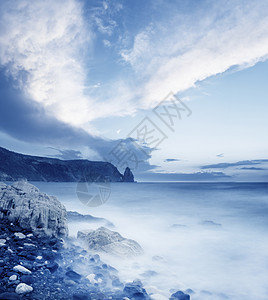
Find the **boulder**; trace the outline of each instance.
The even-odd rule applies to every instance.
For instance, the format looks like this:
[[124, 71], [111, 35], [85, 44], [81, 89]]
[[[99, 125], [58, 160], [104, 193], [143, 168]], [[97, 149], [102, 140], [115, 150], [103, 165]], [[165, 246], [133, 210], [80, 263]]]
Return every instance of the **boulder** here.
[[189, 295], [184, 293], [181, 291], [177, 291], [177, 292], [171, 295], [170, 300], [190, 300], [190, 296]]
[[[61, 237], [67, 236], [68, 232], [66, 217], [66, 209], [55, 197], [42, 193], [33, 185], [25, 181], [19, 181], [10, 186], [0, 182], [0, 223], [3, 218], [7, 219], [18, 227], [29, 232], [33, 232], [38, 235], [43, 235]], [[20, 239], [25, 236], [21, 233], [14, 233]]]
[[34, 289], [30, 286], [24, 283], [19, 283], [21, 284], [18, 284], [15, 290], [16, 293], [22, 295], [22, 294], [26, 294], [32, 292], [33, 290]]
[[135, 256], [139, 255], [143, 253], [143, 249], [136, 241], [122, 237], [118, 232], [112, 231], [104, 227], [101, 227], [96, 230], [82, 231], [78, 231], [77, 238], [85, 242], [87, 248], [96, 252], [103, 252], [118, 256], [124, 257]]
[[148, 300], [150, 299], [146, 291], [143, 287], [142, 283], [139, 281], [134, 281], [131, 283], [127, 283], [124, 288], [123, 292], [124, 294], [128, 299], [135, 300], [141, 299], [142, 300]]

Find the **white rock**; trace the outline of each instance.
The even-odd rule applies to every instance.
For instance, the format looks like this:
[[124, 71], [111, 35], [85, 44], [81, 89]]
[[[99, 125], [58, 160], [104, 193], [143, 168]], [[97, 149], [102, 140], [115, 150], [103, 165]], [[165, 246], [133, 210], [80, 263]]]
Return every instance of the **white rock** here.
[[92, 250], [96, 252], [103, 252], [117, 256], [124, 257], [135, 256], [139, 255], [143, 253], [143, 249], [141, 247], [136, 241], [122, 237], [118, 232], [112, 231], [104, 227], [101, 227], [96, 230], [82, 231], [78, 231], [77, 236], [80, 239], [84, 241], [89, 250]]
[[18, 284], [15, 290], [16, 293], [21, 295], [24, 294], [29, 293], [33, 291], [33, 288], [30, 286], [24, 283], [19, 283], [21, 284]]
[[23, 234], [24, 233], [19, 232], [17, 232], [13, 234], [20, 239], [23, 239], [27, 237]]
[[6, 239], [0, 239], [0, 247], [7, 245], [4, 243], [6, 243]]
[[98, 283], [99, 282], [95, 280], [95, 274], [90, 274], [87, 276], [86, 277], [90, 282], [92, 284]]
[[35, 247], [37, 246], [31, 243], [24, 243], [24, 246]]
[[10, 282], [11, 281], [13, 281], [17, 280], [17, 275], [13, 275], [9, 277]]
[[28, 238], [33, 237], [33, 234], [31, 233], [29, 234], [27, 234], [27, 236]]
[[0, 216], [0, 221], [2, 218], [6, 218], [11, 222], [15, 223], [14, 221], [18, 222], [19, 226], [24, 229], [30, 230], [37, 234], [45, 234], [49, 236], [54, 235], [58, 237], [63, 237], [68, 234], [67, 219], [67, 213], [65, 208], [56, 198], [40, 192], [36, 187], [26, 182], [21, 181], [15, 183], [11, 186], [1, 183], [0, 194], [0, 205], [1, 209]]
[[20, 265], [18, 265], [14, 267], [13, 270], [24, 274], [31, 274], [31, 271], [24, 267]]
[[41, 256], [37, 256], [36, 258], [37, 260], [41, 260], [43, 257]]

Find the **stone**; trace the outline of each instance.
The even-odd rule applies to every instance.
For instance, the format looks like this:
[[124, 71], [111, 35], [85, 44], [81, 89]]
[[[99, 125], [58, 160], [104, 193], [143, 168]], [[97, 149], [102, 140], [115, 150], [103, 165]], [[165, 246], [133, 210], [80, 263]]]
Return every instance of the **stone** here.
[[141, 299], [142, 300], [148, 300], [150, 299], [146, 291], [143, 287], [142, 283], [139, 281], [134, 281], [131, 283], [127, 283], [125, 286], [123, 291], [124, 295], [130, 299], [137, 300]]
[[34, 281], [33, 277], [30, 275], [22, 275], [20, 278], [22, 282], [28, 284], [32, 284]]
[[77, 238], [84, 241], [88, 249], [98, 252], [103, 252], [111, 254], [117, 256], [126, 257], [133, 256], [137, 256], [143, 253], [143, 249], [141, 247], [136, 241], [122, 237], [118, 232], [112, 231], [104, 227], [101, 227], [96, 230], [82, 231], [78, 231]]
[[20, 232], [15, 232], [14, 234], [15, 236], [16, 237], [20, 239], [23, 239], [27, 237], [22, 233]]
[[123, 177], [123, 182], [134, 182], [134, 176], [129, 167], [126, 167]]
[[24, 283], [19, 283], [21, 284], [18, 284], [15, 290], [16, 293], [20, 295], [29, 293], [33, 291], [33, 288], [30, 286]]
[[14, 281], [17, 280], [17, 275], [11, 275], [9, 278], [10, 281]]
[[16, 300], [21, 298], [15, 293], [9, 292], [3, 292], [5, 293], [0, 293], [0, 299], [11, 300]]
[[20, 229], [36, 233], [38, 235], [45, 235], [50, 236], [63, 237], [68, 235], [68, 231], [66, 215], [67, 215], [65, 207], [54, 197], [40, 192], [35, 186], [24, 181], [20, 181], [15, 183], [11, 186], [1, 183], [0, 190], [0, 219], [6, 219], [10, 222], [12, 222], [17, 225], [10, 226], [10, 230], [16, 229], [15, 234], [18, 238], [26, 237], [23, 233], [17, 232]]
[[31, 274], [31, 271], [24, 267], [20, 265], [18, 265], [14, 267], [13, 270], [17, 272], [19, 272], [23, 274]]
[[186, 294], [181, 291], [177, 291], [177, 292], [171, 295], [170, 300], [190, 300], [190, 295]]
[[79, 282], [81, 278], [81, 275], [72, 270], [68, 270], [70, 271], [67, 271], [65, 275], [68, 277], [72, 280], [76, 282]]

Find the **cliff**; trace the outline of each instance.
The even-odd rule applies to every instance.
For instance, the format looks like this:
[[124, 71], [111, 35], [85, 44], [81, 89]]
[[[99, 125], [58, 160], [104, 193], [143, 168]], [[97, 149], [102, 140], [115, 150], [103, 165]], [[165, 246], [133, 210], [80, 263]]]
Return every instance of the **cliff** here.
[[120, 182], [129, 181], [130, 175], [128, 170], [126, 175], [121, 174], [115, 166], [108, 162], [83, 160], [63, 160], [52, 158], [33, 156], [16, 153], [0, 147], [0, 180], [5, 181], [14, 181], [22, 179], [26, 179], [30, 181], [66, 182], [76, 182], [80, 181], [99, 182]]

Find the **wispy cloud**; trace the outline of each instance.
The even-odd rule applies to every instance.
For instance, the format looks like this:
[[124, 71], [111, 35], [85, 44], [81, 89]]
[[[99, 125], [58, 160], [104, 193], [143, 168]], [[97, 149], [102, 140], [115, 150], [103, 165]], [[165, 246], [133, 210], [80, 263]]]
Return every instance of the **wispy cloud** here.
[[174, 159], [168, 158], [170, 159], [165, 159], [164, 162], [177, 162], [181, 160], [177, 159]]
[[194, 86], [196, 82], [226, 71], [233, 66], [245, 68], [267, 58], [268, 50], [268, 20], [266, 16], [268, 12], [268, 3], [264, 1], [257, 2], [247, 1], [224, 1], [218, 2], [208, 1], [202, 2], [189, 12], [180, 12], [180, 6], [172, 6], [165, 18], [150, 25], [135, 36], [132, 47], [121, 52], [122, 58], [131, 65], [133, 69], [139, 71], [139, 75], [145, 82], [141, 96], [141, 103], [149, 108], [166, 95], [168, 91], [179, 92]]
[[254, 165], [258, 165], [264, 163], [268, 163], [268, 159], [261, 159], [257, 160], [250, 160], [242, 161], [231, 163], [222, 163], [207, 165], [201, 167], [201, 169], [224, 169], [234, 167], [245, 166]]

